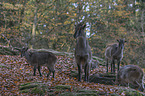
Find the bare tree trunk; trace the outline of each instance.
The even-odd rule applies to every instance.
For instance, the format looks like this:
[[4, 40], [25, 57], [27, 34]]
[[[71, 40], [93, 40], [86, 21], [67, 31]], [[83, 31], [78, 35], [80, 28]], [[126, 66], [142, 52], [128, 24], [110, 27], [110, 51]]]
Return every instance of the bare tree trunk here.
[[35, 8], [34, 13], [35, 11], [34, 15], [34, 19], [32, 31], [32, 44], [31, 48], [35, 47], [34, 46], [35, 38], [36, 33], [37, 21], [37, 15], [38, 9], [38, 5], [37, 2]]
[[[141, 17], [141, 29], [143, 30], [141, 30], [143, 34], [144, 37], [145, 33], [144, 30], [145, 32], [144, 27], [145, 22], [143, 21], [145, 21], [144, 18], [145, 18], [144, 14], [145, 10], [143, 9], [142, 8]], [[145, 37], [144, 40], [145, 42]]]
[[[145, 16], [144, 13], [145, 15], [145, 11], [144, 7], [145, 9], [145, 5], [142, 1], [141, 3], [141, 7], [142, 5], [141, 10], [141, 34], [143, 38], [143, 45], [145, 42], [145, 27], [144, 29], [145, 25], [145, 18], [144, 20]], [[144, 53], [145, 49], [144, 50], [144, 46], [142, 46], [142, 51], [140, 52]], [[145, 57], [145, 55], [143, 54], [141, 56], [143, 60]]]

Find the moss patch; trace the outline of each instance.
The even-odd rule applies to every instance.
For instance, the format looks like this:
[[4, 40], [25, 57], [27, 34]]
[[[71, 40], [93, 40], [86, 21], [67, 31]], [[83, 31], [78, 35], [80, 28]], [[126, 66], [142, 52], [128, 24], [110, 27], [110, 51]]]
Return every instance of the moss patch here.
[[33, 88], [39, 86], [37, 85], [26, 85], [19, 88], [21, 90]]
[[58, 96], [76, 96], [76, 93], [68, 92], [64, 92], [66, 93], [62, 93]]
[[71, 90], [71, 86], [69, 85], [58, 85], [54, 87], [57, 89], [66, 89]]
[[29, 93], [30, 90], [28, 89], [24, 89], [26, 90], [21, 90], [20, 93]]
[[34, 92], [34, 94], [38, 94], [43, 95], [44, 92], [45, 91], [40, 88], [36, 87], [35, 89], [34, 87], [31, 91], [32, 95]]

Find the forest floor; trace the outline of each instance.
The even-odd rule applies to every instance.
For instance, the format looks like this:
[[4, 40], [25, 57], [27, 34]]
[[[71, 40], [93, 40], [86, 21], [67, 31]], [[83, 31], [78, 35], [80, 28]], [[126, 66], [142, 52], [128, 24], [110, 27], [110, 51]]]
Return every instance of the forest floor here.
[[[105, 84], [84, 82], [83, 80], [80, 82], [77, 81], [77, 77], [71, 75], [75, 72], [77, 72], [77, 68], [74, 64], [74, 60], [73, 56], [63, 55], [59, 55], [61, 54], [57, 55], [58, 60], [55, 66], [55, 78], [51, 80], [52, 76], [52, 74], [48, 79], [47, 77], [48, 69], [44, 66], [42, 66], [41, 71], [43, 75], [44, 76], [40, 77], [37, 69], [36, 73], [37, 72], [36, 76], [33, 76], [33, 67], [31, 66], [27, 63], [25, 57], [21, 58], [20, 55], [15, 56], [5, 55], [0, 55], [0, 96], [15, 96], [13, 95], [20, 96], [24, 96], [22, 95], [29, 96], [78, 96], [97, 96], [101, 95], [108, 96], [119, 96], [117, 95], [126, 96], [145, 96], [145, 92], [140, 92], [134, 89], [129, 88], [116, 85], [109, 85]], [[97, 67], [90, 71], [90, 75], [92, 75], [96, 73], [103, 73], [107, 72], [105, 66], [98, 65]]]

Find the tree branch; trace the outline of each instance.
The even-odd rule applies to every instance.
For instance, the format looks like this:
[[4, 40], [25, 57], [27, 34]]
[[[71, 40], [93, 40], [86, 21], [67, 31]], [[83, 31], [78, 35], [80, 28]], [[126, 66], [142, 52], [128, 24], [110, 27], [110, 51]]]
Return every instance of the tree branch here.
[[1, 34], [6, 40], [11, 48], [13, 49], [13, 47], [10, 42], [10, 40], [8, 40], [8, 38], [3, 34]]

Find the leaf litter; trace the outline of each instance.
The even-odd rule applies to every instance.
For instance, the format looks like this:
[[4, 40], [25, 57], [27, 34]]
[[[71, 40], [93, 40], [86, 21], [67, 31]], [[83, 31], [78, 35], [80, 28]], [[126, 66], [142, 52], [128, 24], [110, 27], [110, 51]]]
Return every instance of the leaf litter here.
[[[77, 67], [74, 64], [74, 59], [66, 56], [57, 56], [58, 60], [58, 61], [55, 66], [55, 77], [54, 79], [50, 79], [52, 78], [52, 74], [48, 79], [47, 76], [48, 71], [47, 67], [43, 66], [41, 67], [41, 71], [43, 75], [44, 76], [40, 77], [38, 71], [36, 71], [36, 76], [33, 76], [33, 67], [31, 66], [27, 63], [25, 58], [20, 58], [22, 57], [18, 56], [0, 55], [1, 60], [0, 61], [0, 91], [1, 95], [32, 95], [30, 92], [26, 93], [21, 93], [20, 90], [20, 85], [29, 83], [34, 82], [40, 82], [47, 86], [51, 89], [51, 87], [53, 91], [54, 86], [59, 85], [70, 85], [71, 87], [71, 92], [81, 89], [92, 90], [96, 90], [96, 92], [104, 92], [109, 94], [110, 93], [114, 93], [123, 95], [125, 93], [120, 92], [118, 87], [112, 85], [108, 85], [96, 83], [90, 83], [82, 81], [83, 82], [78, 82], [76, 77], [70, 77], [69, 73], [73, 70], [77, 71]], [[105, 67], [100, 66], [100, 67], [90, 71], [90, 74], [99, 73], [105, 72]], [[54, 94], [60, 94], [60, 93], [56, 91]], [[44, 94], [48, 94], [46, 90]], [[69, 91], [68, 89], [64, 91]], [[73, 89], [72, 87], [73, 85]]]

